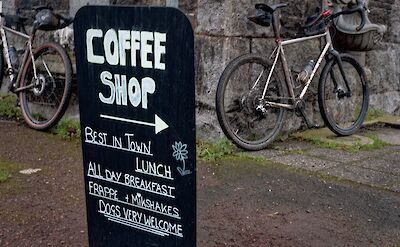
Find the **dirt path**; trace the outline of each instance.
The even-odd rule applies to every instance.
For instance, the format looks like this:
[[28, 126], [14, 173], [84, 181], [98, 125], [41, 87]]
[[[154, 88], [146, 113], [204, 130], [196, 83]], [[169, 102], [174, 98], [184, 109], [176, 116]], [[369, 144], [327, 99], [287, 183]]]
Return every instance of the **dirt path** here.
[[[198, 247], [244, 246], [400, 246], [400, 194], [328, 179], [317, 178], [312, 174], [289, 169], [284, 166], [266, 162], [257, 162], [245, 159], [219, 162], [198, 162]], [[85, 207], [81, 156], [79, 143], [66, 142], [52, 136], [31, 130], [13, 123], [0, 122], [0, 168], [11, 173], [12, 177], [0, 184], [0, 246], [87, 246]], [[28, 168], [41, 168], [40, 172], [29, 175], [20, 174], [19, 171]]]

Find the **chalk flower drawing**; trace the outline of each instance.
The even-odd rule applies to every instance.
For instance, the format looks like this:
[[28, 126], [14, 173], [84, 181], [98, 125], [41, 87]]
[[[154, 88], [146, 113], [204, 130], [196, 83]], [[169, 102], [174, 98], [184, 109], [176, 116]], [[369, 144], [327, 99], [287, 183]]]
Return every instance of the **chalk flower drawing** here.
[[182, 167], [177, 167], [178, 172], [183, 176], [191, 174], [191, 172], [190, 170], [186, 170], [185, 165], [185, 160], [189, 159], [188, 158], [187, 144], [183, 144], [182, 142], [175, 142], [174, 146], [173, 144], [172, 146], [173, 152], [172, 156], [178, 161], [181, 161], [183, 165]]

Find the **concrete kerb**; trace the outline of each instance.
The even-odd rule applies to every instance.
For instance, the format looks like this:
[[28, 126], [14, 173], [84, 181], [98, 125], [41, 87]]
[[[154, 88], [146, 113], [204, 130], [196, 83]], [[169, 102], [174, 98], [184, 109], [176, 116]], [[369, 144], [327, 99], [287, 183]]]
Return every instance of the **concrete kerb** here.
[[[343, 137], [338, 137], [327, 128], [308, 130], [303, 132], [299, 132], [292, 135], [293, 137], [308, 141], [314, 142], [318, 142], [324, 144], [342, 146], [348, 147], [355, 146], [362, 146], [371, 145], [375, 142], [373, 139], [366, 136], [359, 135], [355, 135]], [[363, 127], [371, 127], [379, 125], [387, 126], [393, 128], [400, 129], [400, 117], [396, 116], [383, 116], [378, 118], [371, 121], [366, 121], [363, 125]], [[398, 143], [392, 143], [388, 137], [381, 141], [383, 141], [389, 144], [398, 145]], [[380, 139], [384, 139], [379, 136], [378, 137]]]

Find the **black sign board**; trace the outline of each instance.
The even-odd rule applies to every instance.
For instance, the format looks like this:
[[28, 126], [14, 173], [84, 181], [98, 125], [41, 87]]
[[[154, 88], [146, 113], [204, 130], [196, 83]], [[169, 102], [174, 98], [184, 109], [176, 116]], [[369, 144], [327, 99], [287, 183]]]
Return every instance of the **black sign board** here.
[[187, 18], [178, 9], [157, 7], [130, 7], [86, 6], [79, 10], [74, 23], [81, 125], [89, 240], [90, 246], [130, 246], [134, 247], [157, 246], [196, 246], [196, 240], [195, 113], [193, 31]]

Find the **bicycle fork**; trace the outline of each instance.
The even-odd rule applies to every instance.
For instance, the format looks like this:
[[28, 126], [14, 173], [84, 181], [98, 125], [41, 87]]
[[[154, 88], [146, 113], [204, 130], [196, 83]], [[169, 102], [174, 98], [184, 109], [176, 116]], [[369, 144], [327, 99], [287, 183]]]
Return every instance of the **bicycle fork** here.
[[339, 88], [339, 85], [333, 69], [330, 71], [330, 76], [334, 85], [334, 93], [337, 93], [338, 98], [341, 99], [345, 97], [351, 97], [352, 94], [351, 91], [347, 77], [343, 67], [343, 65], [339, 52], [334, 49], [332, 49], [329, 54], [333, 56], [333, 59], [335, 59], [337, 64], [338, 64], [339, 69], [344, 81], [345, 86], [346, 86], [347, 91], [346, 93], [343, 89]]

